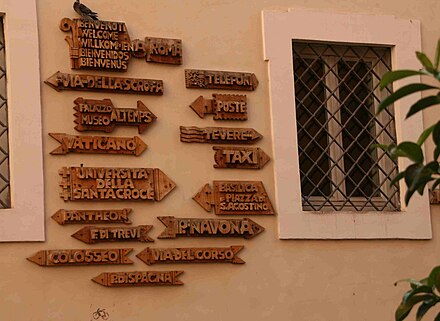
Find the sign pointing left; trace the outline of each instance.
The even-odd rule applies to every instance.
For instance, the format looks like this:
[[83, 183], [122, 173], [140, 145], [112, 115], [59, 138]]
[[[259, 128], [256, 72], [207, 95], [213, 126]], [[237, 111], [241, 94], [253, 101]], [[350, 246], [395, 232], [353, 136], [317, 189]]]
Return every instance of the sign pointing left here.
[[148, 232], [152, 229], [153, 225], [141, 225], [133, 227], [100, 227], [88, 226], [81, 229], [75, 233], [71, 235], [73, 237], [87, 244], [94, 244], [100, 242], [130, 241], [149, 242], [155, 242], [152, 238], [148, 236]]
[[135, 271], [131, 272], [105, 272], [93, 278], [92, 281], [104, 286], [109, 287], [139, 286], [170, 286], [183, 285], [183, 282], [178, 279], [178, 276], [182, 274], [185, 271]]

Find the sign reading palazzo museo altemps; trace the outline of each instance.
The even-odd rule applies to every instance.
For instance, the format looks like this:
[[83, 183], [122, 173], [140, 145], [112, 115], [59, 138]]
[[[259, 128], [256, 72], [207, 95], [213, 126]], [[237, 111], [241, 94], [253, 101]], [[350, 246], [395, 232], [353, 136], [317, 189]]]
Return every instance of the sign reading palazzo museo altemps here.
[[175, 183], [164, 174], [160, 169], [154, 168], [118, 168], [96, 167], [64, 167], [58, 172], [62, 178], [60, 185], [62, 188], [60, 195], [65, 201], [70, 200], [140, 200], [160, 201], [176, 187]]

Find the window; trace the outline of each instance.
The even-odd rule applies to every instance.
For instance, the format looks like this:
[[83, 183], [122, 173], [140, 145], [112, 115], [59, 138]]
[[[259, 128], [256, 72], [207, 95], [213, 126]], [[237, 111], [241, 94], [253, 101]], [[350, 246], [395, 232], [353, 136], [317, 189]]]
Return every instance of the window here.
[[[414, 52], [420, 50], [420, 26], [417, 21], [400, 19], [390, 16], [373, 16], [357, 14], [340, 14], [293, 9], [285, 11], [263, 11], [263, 34], [265, 58], [268, 62], [275, 182], [275, 194], [279, 228], [279, 238], [284, 239], [357, 239], [390, 238], [428, 239], [432, 237], [428, 196], [418, 196], [407, 208], [402, 200], [405, 190], [404, 184], [400, 184], [399, 189], [389, 186], [390, 179], [394, 177], [398, 167], [407, 167], [401, 159], [397, 164], [380, 151], [369, 148], [372, 144], [416, 139], [423, 128], [422, 116], [404, 120], [406, 112], [417, 97], [409, 97], [395, 104], [395, 112], [376, 116], [375, 111], [378, 101], [388, 93], [379, 91], [377, 87], [381, 75], [390, 69], [417, 69], [419, 65]], [[405, 85], [407, 81], [400, 81], [395, 88]]]
[[329, 210], [335, 211], [348, 210], [359, 211], [372, 210], [379, 211], [390, 210], [395, 211], [400, 210], [398, 188], [390, 185], [391, 180], [397, 173], [397, 163], [381, 150], [374, 148], [374, 144], [388, 144], [396, 142], [394, 117], [391, 109], [376, 117], [375, 112], [384, 93], [379, 90], [380, 79], [385, 72], [391, 70], [390, 48], [384, 47], [359, 46], [303, 42], [293, 40], [293, 60], [297, 130], [302, 202], [304, 210], [314, 211]]
[[[0, 15], [2, 19], [4, 30], [4, 40], [0, 39], [0, 86], [6, 85], [6, 92], [0, 87], [0, 133], [0, 202], [7, 203], [0, 206], [0, 241], [44, 241], [44, 195], [42, 149], [41, 107], [40, 98], [40, 76], [36, 0], [26, 1], [26, 10], [23, 10], [23, 2], [14, 0], [0, 0]], [[9, 168], [8, 170], [5, 161], [9, 157]], [[8, 76], [2, 76], [5, 69]], [[2, 63], [2, 58], [6, 65], [6, 69]], [[7, 134], [4, 127], [7, 123]]]

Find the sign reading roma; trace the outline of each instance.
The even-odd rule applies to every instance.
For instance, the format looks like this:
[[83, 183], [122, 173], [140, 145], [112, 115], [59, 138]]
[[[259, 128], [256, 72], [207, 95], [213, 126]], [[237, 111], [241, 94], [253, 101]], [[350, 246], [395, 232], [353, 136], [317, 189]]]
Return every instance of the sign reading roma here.
[[247, 218], [241, 219], [211, 219], [189, 218], [177, 218], [173, 216], [161, 216], [157, 218], [167, 227], [158, 237], [160, 239], [173, 239], [179, 236], [195, 237], [204, 236], [213, 237], [211, 236], [230, 237], [242, 237], [246, 239], [252, 238], [264, 231], [263, 227], [252, 220]]
[[273, 207], [261, 181], [214, 181], [214, 188], [207, 184], [192, 198], [209, 213], [214, 205], [215, 214], [220, 215], [229, 214], [233, 215], [250, 214], [275, 214]]
[[175, 188], [176, 184], [163, 173], [160, 169], [154, 168], [122, 168], [90, 167], [64, 167], [58, 172], [62, 179], [60, 183], [62, 190], [59, 196], [66, 201], [70, 200], [74, 201], [79, 200], [140, 200], [160, 201]]
[[27, 258], [28, 260], [41, 266], [67, 266], [90, 265], [124, 264], [132, 264], [133, 262], [126, 256], [134, 249], [130, 248], [123, 248], [121, 249], [74, 249], [52, 250], [43, 250], [38, 252], [32, 256]]
[[138, 133], [140, 134], [144, 132], [157, 118], [141, 101], [137, 101], [137, 108], [116, 108], [110, 99], [97, 100], [91, 99], [86, 99], [79, 97], [73, 102], [75, 103], [74, 110], [76, 111], [74, 115], [77, 118], [73, 121], [78, 125], [74, 126], [76, 130], [81, 132], [86, 131], [103, 131], [108, 133], [113, 131], [116, 125], [133, 126], [138, 127]]

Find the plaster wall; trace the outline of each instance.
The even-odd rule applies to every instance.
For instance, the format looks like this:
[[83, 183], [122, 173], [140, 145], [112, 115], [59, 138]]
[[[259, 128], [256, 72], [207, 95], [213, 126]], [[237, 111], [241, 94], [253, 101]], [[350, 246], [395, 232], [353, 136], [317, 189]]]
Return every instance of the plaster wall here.
[[[436, 0], [415, 1], [411, 0], [314, 0], [238, 0], [90, 0], [85, 3], [98, 12], [101, 19], [126, 22], [131, 38], [156, 37], [183, 39], [183, 66], [154, 64], [132, 59], [126, 77], [164, 79], [165, 92], [162, 97], [65, 91], [57, 92], [45, 85], [41, 87], [42, 103], [46, 222], [46, 241], [39, 243], [0, 243], [0, 320], [23, 321], [90, 321], [95, 310], [102, 308], [108, 312], [110, 321], [166, 320], [217, 321], [254, 320], [345, 321], [391, 320], [405, 286], [393, 287], [394, 281], [407, 277], [421, 278], [427, 274], [432, 266], [439, 264], [440, 208], [432, 207], [433, 239], [428, 241], [378, 240], [352, 241], [282, 241], [278, 239], [276, 216], [251, 218], [265, 227], [266, 231], [252, 240], [183, 238], [172, 240], [156, 240], [154, 247], [172, 247], [246, 245], [240, 256], [246, 261], [246, 265], [212, 264], [159, 265], [148, 267], [130, 254], [135, 264], [122, 266], [42, 268], [24, 259], [42, 249], [86, 248], [84, 244], [70, 237], [80, 226], [60, 226], [49, 217], [59, 209], [90, 209], [131, 207], [133, 224], [153, 224], [154, 228], [150, 234], [154, 239], [164, 228], [155, 216], [167, 215], [208, 218], [214, 218], [191, 199], [202, 186], [214, 180], [262, 180], [270, 197], [275, 202], [273, 175], [273, 160], [260, 171], [218, 170], [213, 168], [213, 152], [210, 144], [184, 144], [179, 141], [179, 125], [204, 127], [220, 125], [208, 117], [202, 120], [187, 106], [201, 94], [207, 98], [216, 90], [185, 89], [184, 68], [255, 72], [260, 82], [256, 92], [248, 92], [249, 120], [243, 123], [224, 122], [224, 126], [253, 127], [265, 137], [257, 145], [271, 156], [271, 149], [267, 63], [263, 60], [261, 21], [261, 10], [266, 9], [306, 8], [330, 11], [386, 15], [421, 20], [422, 47], [429, 57], [433, 55], [440, 28], [436, 13], [440, 11], [440, 2]], [[51, 132], [73, 133], [73, 100], [79, 96], [95, 99], [110, 98], [117, 107], [132, 107], [141, 99], [159, 119], [140, 136], [149, 147], [140, 157], [79, 155], [53, 156], [48, 153], [59, 145], [47, 135]], [[177, 183], [177, 188], [159, 203], [126, 202], [122, 203], [78, 202], [64, 203], [60, 197], [58, 169], [64, 166], [80, 166], [158, 167]], [[71, 0], [37, 0], [40, 48], [41, 82], [57, 71], [71, 72], [65, 35], [57, 26], [63, 17], [76, 17]], [[104, 288], [89, 280], [102, 272], [182, 269], [184, 286], [155, 288]], [[112, 136], [137, 136], [135, 128], [118, 127]], [[439, 117], [438, 111], [431, 110], [425, 113], [425, 127], [433, 124]], [[134, 243], [124, 247], [134, 247], [136, 254], [149, 245]], [[102, 243], [90, 247], [103, 248]], [[118, 243], [108, 247], [123, 247]]]

